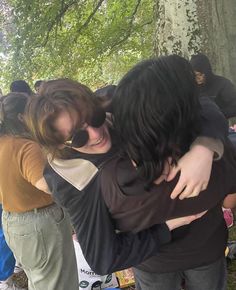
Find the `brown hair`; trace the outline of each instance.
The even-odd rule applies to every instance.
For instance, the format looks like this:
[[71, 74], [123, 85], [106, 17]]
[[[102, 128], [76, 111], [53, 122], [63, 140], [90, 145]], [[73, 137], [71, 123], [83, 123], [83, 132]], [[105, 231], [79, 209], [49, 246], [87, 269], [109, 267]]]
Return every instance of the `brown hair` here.
[[81, 124], [91, 118], [93, 112], [98, 102], [92, 91], [84, 85], [75, 81], [67, 79], [59, 79], [57, 80], [53, 80], [43, 83], [38, 94], [35, 98], [31, 99], [26, 109], [25, 116], [26, 122], [31, 133], [34, 139], [46, 149], [50, 153], [54, 156], [63, 157], [64, 150], [60, 150], [59, 147], [65, 141], [61, 135], [53, 128], [53, 123], [61, 112], [61, 111], [65, 110], [69, 112], [76, 111], [79, 117], [79, 122]]
[[27, 127], [24, 122], [23, 117], [27, 103], [29, 98], [27, 94], [21, 93], [10, 93], [0, 98], [0, 135], [10, 135], [22, 137], [26, 138], [30, 138], [30, 134]]

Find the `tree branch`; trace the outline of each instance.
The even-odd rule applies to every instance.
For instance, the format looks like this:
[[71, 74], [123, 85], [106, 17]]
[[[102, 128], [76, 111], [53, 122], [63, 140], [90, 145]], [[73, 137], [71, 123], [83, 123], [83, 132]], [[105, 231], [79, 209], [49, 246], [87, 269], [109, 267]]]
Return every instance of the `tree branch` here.
[[45, 39], [42, 44], [43, 47], [46, 46], [47, 42], [48, 42], [49, 36], [54, 26], [58, 24], [60, 21], [62, 17], [63, 17], [70, 7], [77, 3], [77, 1], [71, 1], [73, 2], [66, 4], [68, 5], [63, 5], [64, 3], [64, 1], [62, 1], [61, 9], [57, 16], [53, 19], [49, 25]]
[[96, 13], [97, 11], [105, 0], [100, 0], [92, 12], [88, 17], [82, 26], [78, 29], [77, 34], [77, 35], [74, 40], [74, 42], [76, 42], [82, 30], [86, 28]]
[[[135, 7], [133, 12], [131, 16], [131, 18], [129, 22], [129, 28], [127, 32], [122, 39], [115, 43], [110, 47], [110, 53], [107, 55], [110, 55], [115, 47], [118, 46], [127, 40], [131, 35], [133, 31], [132, 31], [134, 19], [135, 19], [135, 16], [138, 10], [138, 8], [141, 2], [141, 0], [138, 0]], [[152, 19], [151, 21], [143, 24], [142, 26], [144, 26], [148, 24], [151, 24], [152, 23]]]

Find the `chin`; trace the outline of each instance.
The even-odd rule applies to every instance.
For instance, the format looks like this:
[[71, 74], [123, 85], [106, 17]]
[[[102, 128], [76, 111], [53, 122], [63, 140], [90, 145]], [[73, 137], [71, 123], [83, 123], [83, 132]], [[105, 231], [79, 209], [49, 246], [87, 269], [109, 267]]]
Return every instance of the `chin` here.
[[107, 144], [102, 148], [100, 149], [100, 153], [107, 153], [111, 148], [111, 142], [107, 142], [109, 143]]

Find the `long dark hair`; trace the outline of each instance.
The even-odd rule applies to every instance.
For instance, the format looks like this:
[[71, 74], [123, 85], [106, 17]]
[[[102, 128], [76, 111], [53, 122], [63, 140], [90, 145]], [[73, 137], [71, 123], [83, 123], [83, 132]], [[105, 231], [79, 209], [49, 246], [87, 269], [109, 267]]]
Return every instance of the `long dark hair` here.
[[26, 106], [29, 96], [23, 93], [10, 93], [0, 98], [0, 135], [10, 135], [23, 137], [27, 138], [31, 138], [28, 130], [24, 122], [23, 117]]
[[197, 123], [200, 113], [200, 105], [198, 99], [198, 91], [195, 83], [194, 74], [188, 61], [180, 56], [175, 55], [171, 55], [148, 60], [141, 62], [131, 69], [122, 79], [118, 85], [113, 98], [114, 120], [114, 125], [120, 138], [124, 148], [137, 165], [137, 169], [140, 175], [150, 184], [163, 173], [164, 164], [168, 157], [172, 157], [172, 162], [176, 163], [179, 157], [186, 152], [198, 132]]

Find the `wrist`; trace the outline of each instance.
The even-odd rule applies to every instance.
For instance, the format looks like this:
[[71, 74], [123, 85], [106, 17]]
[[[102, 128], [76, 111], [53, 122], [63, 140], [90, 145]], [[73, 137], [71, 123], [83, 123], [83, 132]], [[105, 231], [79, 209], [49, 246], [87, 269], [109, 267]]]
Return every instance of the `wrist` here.
[[[222, 142], [218, 139], [214, 139], [214, 138], [200, 136], [195, 139], [190, 148], [190, 149], [199, 150], [199, 154], [202, 152], [207, 152], [207, 150], [212, 151], [211, 152], [211, 154], [214, 159], [215, 160], [219, 160], [222, 156], [224, 152], [224, 146]], [[205, 148], [206, 150], [204, 150]]]
[[206, 147], [203, 145], [199, 144], [195, 144], [192, 148], [191, 146], [191, 151], [193, 152], [197, 152], [199, 154], [203, 154], [203, 153], [208, 155], [209, 157], [213, 158], [215, 153], [215, 152], [210, 149], [211, 148]]

